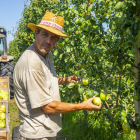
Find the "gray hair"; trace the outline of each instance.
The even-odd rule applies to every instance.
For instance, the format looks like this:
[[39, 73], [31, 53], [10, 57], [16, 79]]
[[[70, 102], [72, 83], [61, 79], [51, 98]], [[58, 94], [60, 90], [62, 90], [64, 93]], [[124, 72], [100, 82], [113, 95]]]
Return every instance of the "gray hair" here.
[[39, 34], [42, 28], [41, 27], [37, 27], [38, 33]]

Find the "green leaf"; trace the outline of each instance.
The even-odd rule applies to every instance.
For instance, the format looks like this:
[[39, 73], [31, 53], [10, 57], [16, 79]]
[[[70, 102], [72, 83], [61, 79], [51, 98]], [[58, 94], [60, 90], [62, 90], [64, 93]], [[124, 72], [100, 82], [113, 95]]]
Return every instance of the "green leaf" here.
[[133, 48], [131, 49], [131, 53], [135, 55], [136, 54], [136, 50], [137, 49]]
[[89, 12], [92, 11], [92, 6], [89, 6], [88, 9]]
[[62, 59], [63, 55], [64, 54], [60, 54], [59, 58]]
[[95, 6], [93, 4], [92, 11], [96, 10], [95, 9]]
[[74, 71], [74, 76], [75, 74], [78, 78], [79, 76], [79, 71]]
[[140, 37], [140, 31], [138, 31], [138, 36], [137, 34], [136, 39], [139, 39]]
[[98, 96], [99, 94], [97, 91], [93, 90], [88, 90], [86, 93], [87, 99], [88, 99], [94, 96]]
[[63, 43], [59, 43], [58, 46], [58, 47], [62, 48], [63, 47]]
[[78, 92], [81, 94], [85, 93], [84, 92], [84, 88], [83, 88], [79, 86], [78, 88]]
[[115, 5], [115, 9], [118, 10], [122, 8], [123, 6], [123, 2], [119, 2]]
[[87, 4], [84, 4], [80, 7], [83, 9], [85, 9], [87, 6]]
[[126, 111], [124, 110], [121, 111], [121, 116], [126, 117], [127, 115]]
[[117, 14], [116, 12], [116, 17], [121, 18], [122, 18], [123, 14], [122, 12], [118, 12]]
[[96, 25], [92, 26], [94, 30], [95, 29], [99, 27], [98, 26], [94, 26]]
[[57, 49], [52, 53], [56, 56], [58, 54], [58, 50]]
[[126, 32], [129, 36], [130, 35], [132, 34], [130, 29], [129, 26], [126, 30]]
[[87, 20], [92, 16], [89, 15], [85, 15], [85, 19]]
[[102, 0], [98, 0], [98, 4], [99, 4], [104, 1]]
[[70, 46], [69, 48], [68, 46], [66, 49], [66, 52], [70, 52], [71, 50]]
[[75, 83], [70, 83], [66, 86], [70, 89], [73, 88], [75, 85]]
[[139, 117], [139, 113], [137, 113], [136, 112], [135, 117]]

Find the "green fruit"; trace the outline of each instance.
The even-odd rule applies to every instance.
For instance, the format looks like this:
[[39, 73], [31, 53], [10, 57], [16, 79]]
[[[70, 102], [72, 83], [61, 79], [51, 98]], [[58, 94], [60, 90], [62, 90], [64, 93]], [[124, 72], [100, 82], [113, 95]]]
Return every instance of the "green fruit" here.
[[92, 61], [93, 60], [91, 56], [89, 56], [88, 59], [88, 61]]
[[93, 100], [94, 105], [98, 105], [97, 106], [101, 104], [101, 100], [100, 97], [95, 97]]
[[126, 117], [121, 116], [120, 122], [123, 123], [126, 119]]
[[128, 134], [130, 134], [131, 130], [131, 128], [127, 128], [129, 129], [123, 129], [123, 133]]
[[5, 122], [4, 121], [0, 121], [0, 128], [4, 128], [5, 126]]
[[5, 112], [6, 112], [6, 106], [5, 105], [1, 105], [0, 107], [0, 111]]
[[84, 100], [87, 100], [87, 96], [85, 94], [84, 96]]
[[4, 120], [6, 117], [5, 113], [0, 113], [0, 120]]
[[83, 78], [82, 81], [83, 85], [88, 85], [90, 81], [89, 82], [89, 78]]
[[100, 94], [101, 101], [102, 100], [104, 101], [108, 100], [108, 94], [105, 93], [103, 89]]
[[130, 134], [131, 130], [129, 123], [128, 124], [127, 120], [123, 123], [122, 127], [123, 131], [123, 133], [128, 134]]
[[3, 98], [3, 100], [8, 100], [8, 95], [5, 95]]
[[101, 77], [97, 74], [96, 77], [98, 79]]

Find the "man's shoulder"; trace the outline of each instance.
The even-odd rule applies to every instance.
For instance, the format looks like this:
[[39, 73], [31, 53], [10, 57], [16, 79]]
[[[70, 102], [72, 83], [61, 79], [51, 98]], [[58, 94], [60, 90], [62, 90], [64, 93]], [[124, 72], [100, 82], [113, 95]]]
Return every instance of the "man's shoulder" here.
[[41, 61], [39, 57], [34, 51], [30, 50], [26, 49], [28, 50], [25, 50], [21, 56], [16, 64], [15, 68], [20, 69], [18, 68], [25, 70], [26, 68], [26, 71], [33, 69], [37, 69], [37, 68], [41, 67], [41, 65], [40, 61]]
[[19, 61], [25, 62], [26, 63], [31, 61], [35, 62], [33, 61], [37, 62], [38, 59], [39, 61], [39, 56], [32, 50], [27, 50], [29, 49], [25, 50], [19, 59]]

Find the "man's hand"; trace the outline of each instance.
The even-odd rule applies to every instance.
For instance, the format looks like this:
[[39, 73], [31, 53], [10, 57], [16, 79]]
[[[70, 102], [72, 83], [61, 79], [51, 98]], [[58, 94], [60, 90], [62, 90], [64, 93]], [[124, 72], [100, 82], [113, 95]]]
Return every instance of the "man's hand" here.
[[59, 85], [61, 84], [68, 83], [72, 83], [70, 82], [76, 83], [76, 81], [80, 81], [81, 79], [81, 78], [74, 75], [73, 75], [69, 77], [59, 77], [58, 80]]
[[81, 80], [81, 78], [74, 75], [71, 75], [73, 76], [67, 77], [67, 81], [65, 82], [70, 83], [74, 82], [72, 83], [78, 83], [76, 82]]
[[89, 111], [96, 110], [100, 110], [101, 108], [101, 104], [98, 106], [93, 104], [93, 102], [92, 102], [95, 97], [93, 97], [89, 98], [89, 99], [84, 101], [81, 103], [83, 106], [83, 110], [88, 110]]

